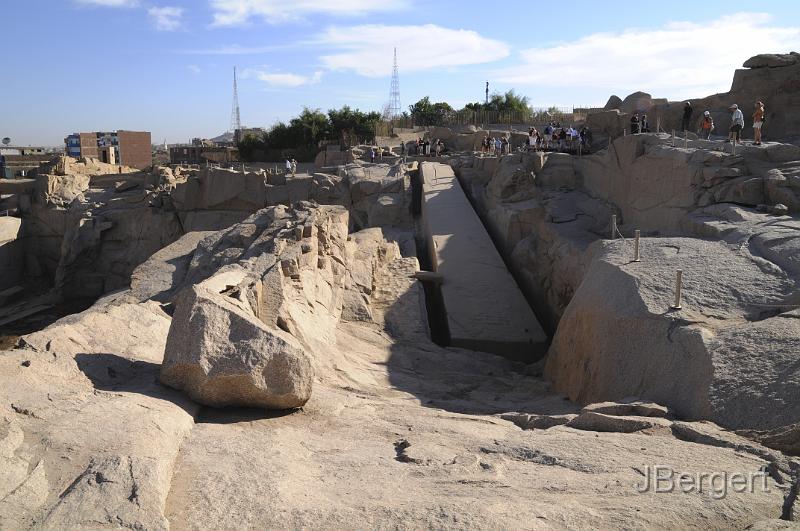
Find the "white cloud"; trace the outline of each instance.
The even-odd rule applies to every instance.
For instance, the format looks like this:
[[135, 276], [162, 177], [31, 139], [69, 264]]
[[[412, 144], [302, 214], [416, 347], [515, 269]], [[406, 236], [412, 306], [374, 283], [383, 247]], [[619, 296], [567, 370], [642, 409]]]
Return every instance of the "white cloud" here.
[[148, 9], [148, 14], [154, 23], [157, 30], [162, 31], [174, 31], [180, 28], [182, 24], [182, 17], [184, 12], [184, 8], [169, 6], [162, 7], [152, 7]]
[[309, 15], [320, 14], [341, 16], [348, 15], [361, 15], [369, 13], [391, 11], [408, 6], [408, 0], [288, 0], [209, 0], [213, 11], [214, 25], [221, 26], [239, 25], [248, 22], [252, 18], [259, 18], [268, 23], [276, 23], [299, 19]]
[[311, 85], [319, 83], [323, 75], [321, 71], [316, 71], [310, 76], [291, 73], [276, 72], [263, 69], [249, 69], [243, 72], [242, 78], [255, 78], [273, 87], [293, 88], [305, 85]]
[[202, 68], [197, 65], [192, 64], [188, 65], [187, 64], [187, 69], [191, 72], [195, 74], [198, 74], [202, 72]]
[[140, 4], [138, 0], [76, 0], [77, 4], [88, 5], [106, 7], [136, 7]]
[[527, 49], [520, 52], [523, 63], [495, 72], [496, 79], [505, 83], [546, 87], [586, 87], [590, 89], [605, 88], [623, 95], [638, 90], [649, 92], [655, 96], [676, 99], [699, 97], [729, 90], [733, 70], [754, 54], [765, 51], [784, 53], [800, 47], [800, 27], [775, 25], [769, 15], [757, 13], [738, 13], [705, 23], [675, 22], [658, 29], [628, 29], [621, 32], [591, 34], [577, 40], [548, 47]]
[[431, 24], [406, 26], [364, 25], [348, 27], [331, 27], [324, 32], [318, 43], [342, 51], [329, 55], [324, 55], [320, 58], [324, 66], [333, 70], [350, 70], [369, 77], [378, 77], [391, 75], [393, 50], [397, 46], [398, 60], [401, 71], [406, 72], [491, 62], [507, 57], [511, 51], [505, 43], [484, 37], [474, 31], [449, 29]]
[[243, 46], [236, 44], [224, 45], [213, 48], [204, 48], [177, 50], [175, 53], [187, 55], [250, 55], [263, 54], [284, 49], [292, 48], [297, 46], [296, 44], [257, 46]]

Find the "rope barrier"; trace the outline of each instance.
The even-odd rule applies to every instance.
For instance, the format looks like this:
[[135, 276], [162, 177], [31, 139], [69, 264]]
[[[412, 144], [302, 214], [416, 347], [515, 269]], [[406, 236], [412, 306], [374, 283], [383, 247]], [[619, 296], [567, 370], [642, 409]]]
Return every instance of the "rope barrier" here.
[[616, 232], [623, 241], [623, 242], [626, 246], [628, 243], [628, 241], [620, 231], [618, 227], [619, 226], [615, 226]]

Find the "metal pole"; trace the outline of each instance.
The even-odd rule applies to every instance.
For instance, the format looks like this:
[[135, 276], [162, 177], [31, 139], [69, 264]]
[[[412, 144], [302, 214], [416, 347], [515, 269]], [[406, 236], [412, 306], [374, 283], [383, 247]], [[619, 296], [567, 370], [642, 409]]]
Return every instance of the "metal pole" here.
[[682, 270], [678, 269], [676, 273], [675, 298], [674, 304], [671, 309], [678, 310], [682, 309], [681, 301], [682, 289]]
[[673, 128], [672, 133], [672, 147], [675, 147], [675, 131]]
[[612, 214], [611, 221], [611, 238], [609, 238], [613, 240], [616, 239], [617, 227], [617, 216], [616, 214]]
[[635, 230], [634, 254], [634, 262], [640, 262], [640, 230]]
[[732, 145], [732, 155], [735, 156], [736, 154], [736, 138], [735, 133], [733, 138]]
[[688, 148], [688, 133], [685, 129], [684, 132], [684, 148]]

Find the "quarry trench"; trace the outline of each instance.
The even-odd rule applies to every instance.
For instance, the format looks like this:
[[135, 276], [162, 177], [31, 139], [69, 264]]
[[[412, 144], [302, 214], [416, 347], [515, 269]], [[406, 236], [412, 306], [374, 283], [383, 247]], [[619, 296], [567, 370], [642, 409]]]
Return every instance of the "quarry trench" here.
[[423, 162], [419, 170], [421, 185], [419, 216], [416, 220], [421, 253], [430, 270], [442, 276], [442, 282], [433, 287], [429, 307], [439, 320], [443, 304], [449, 345], [481, 351], [490, 352], [530, 363], [542, 357], [548, 340], [542, 328], [506, 267], [495, 245], [463, 191], [451, 168], [444, 164]]

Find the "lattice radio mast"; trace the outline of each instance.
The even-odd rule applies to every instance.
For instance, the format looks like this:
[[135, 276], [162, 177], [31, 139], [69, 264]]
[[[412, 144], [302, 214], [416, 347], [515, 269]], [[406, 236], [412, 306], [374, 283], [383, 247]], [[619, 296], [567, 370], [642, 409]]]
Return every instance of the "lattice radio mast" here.
[[233, 88], [233, 97], [231, 117], [231, 132], [235, 133], [241, 129], [240, 109], [239, 107], [238, 92], [236, 72], [236, 68], [234, 65]]
[[397, 58], [396, 46], [394, 49], [394, 59], [390, 93], [389, 113], [391, 118], [398, 118], [401, 114], [400, 90], [399, 87], [399, 72]]

